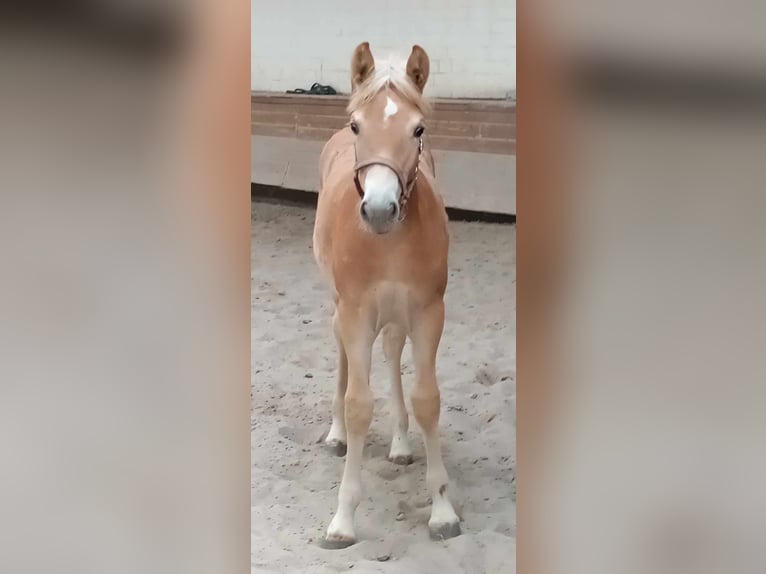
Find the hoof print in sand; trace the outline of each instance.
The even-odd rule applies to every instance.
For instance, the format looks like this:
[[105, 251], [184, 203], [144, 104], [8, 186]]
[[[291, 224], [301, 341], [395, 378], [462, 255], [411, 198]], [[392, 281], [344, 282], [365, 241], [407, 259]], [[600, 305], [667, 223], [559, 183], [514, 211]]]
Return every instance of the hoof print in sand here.
[[498, 378], [496, 373], [489, 369], [485, 368], [479, 368], [476, 372], [474, 381], [485, 386], [492, 386], [498, 382]]
[[456, 537], [461, 534], [461, 530], [459, 522], [454, 523], [447, 523], [433, 528], [429, 527], [430, 539], [438, 541]]

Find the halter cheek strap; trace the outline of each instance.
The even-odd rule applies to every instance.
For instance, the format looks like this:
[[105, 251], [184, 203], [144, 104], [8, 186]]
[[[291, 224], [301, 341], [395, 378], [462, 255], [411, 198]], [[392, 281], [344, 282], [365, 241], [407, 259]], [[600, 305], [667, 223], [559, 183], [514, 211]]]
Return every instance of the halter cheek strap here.
[[399, 180], [401, 190], [398, 201], [400, 210], [400, 220], [403, 219], [405, 207], [417, 180], [419, 172], [419, 163], [423, 148], [423, 141], [420, 137], [418, 145], [418, 154], [417, 159], [412, 177], [408, 182], [404, 175], [387, 159], [382, 157], [372, 158], [362, 161], [358, 161], [356, 154], [357, 154], [356, 145], [354, 147], [355, 158], [354, 175], [354, 182], [360, 198], [364, 196], [364, 190], [359, 179], [359, 174], [360, 170], [371, 165], [382, 165], [387, 167], [394, 172]]

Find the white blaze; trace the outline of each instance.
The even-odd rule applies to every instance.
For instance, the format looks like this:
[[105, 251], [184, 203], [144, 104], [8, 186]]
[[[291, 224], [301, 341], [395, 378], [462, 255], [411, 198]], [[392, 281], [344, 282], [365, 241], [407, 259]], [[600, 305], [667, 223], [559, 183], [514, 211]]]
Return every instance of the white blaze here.
[[384, 120], [386, 120], [391, 116], [397, 113], [398, 108], [395, 102], [389, 97], [387, 97], [387, 102], [386, 106], [384, 110]]

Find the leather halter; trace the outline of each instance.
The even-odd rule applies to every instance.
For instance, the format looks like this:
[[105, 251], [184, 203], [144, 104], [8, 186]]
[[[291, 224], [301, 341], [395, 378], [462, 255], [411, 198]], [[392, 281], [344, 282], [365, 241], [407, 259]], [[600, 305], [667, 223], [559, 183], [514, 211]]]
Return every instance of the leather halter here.
[[380, 157], [368, 159], [360, 162], [357, 158], [357, 153], [356, 144], [354, 144], [355, 161], [354, 172], [354, 182], [360, 198], [364, 198], [364, 190], [359, 180], [359, 171], [362, 169], [371, 165], [382, 165], [389, 168], [396, 174], [400, 184], [400, 192], [398, 200], [399, 206], [399, 221], [404, 220], [405, 208], [418, 177], [420, 157], [423, 150], [423, 140], [420, 136], [418, 144], [418, 152], [414, 172], [410, 180], [406, 181], [404, 175], [386, 158]]

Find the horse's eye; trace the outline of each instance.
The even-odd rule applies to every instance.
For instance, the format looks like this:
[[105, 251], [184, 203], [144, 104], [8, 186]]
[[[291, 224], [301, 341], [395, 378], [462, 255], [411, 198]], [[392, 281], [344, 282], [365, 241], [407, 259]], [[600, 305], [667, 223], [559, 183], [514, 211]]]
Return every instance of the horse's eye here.
[[414, 131], [414, 135], [416, 138], [420, 138], [423, 134], [425, 130], [425, 127], [421, 125], [421, 126], [416, 127]]
[[359, 134], [359, 127], [357, 123], [352, 121], [350, 124], [350, 128], [354, 134]]

